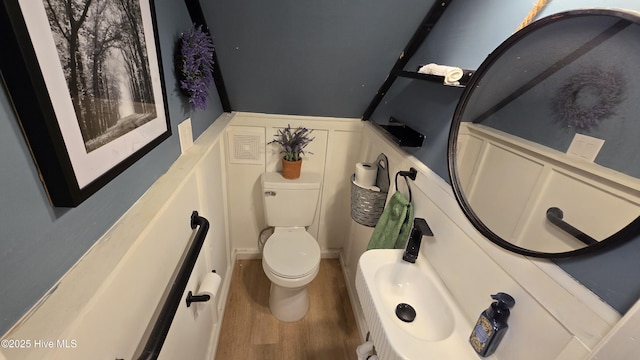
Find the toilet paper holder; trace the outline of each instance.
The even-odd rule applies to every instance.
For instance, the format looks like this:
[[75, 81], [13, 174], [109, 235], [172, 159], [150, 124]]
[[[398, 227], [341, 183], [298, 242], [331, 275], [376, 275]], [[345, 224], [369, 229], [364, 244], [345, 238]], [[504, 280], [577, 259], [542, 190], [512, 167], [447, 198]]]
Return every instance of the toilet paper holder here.
[[[190, 307], [192, 303], [197, 302], [206, 302], [210, 300], [211, 296], [207, 294], [205, 294], [193, 295], [193, 291], [189, 291], [187, 295], [186, 300], [187, 307]], [[212, 273], [216, 273], [216, 270], [212, 270]]]
[[187, 295], [186, 301], [187, 307], [190, 307], [192, 302], [206, 302], [210, 300], [210, 296], [208, 294], [200, 295], [194, 295], [193, 296], [192, 291], [189, 291]]

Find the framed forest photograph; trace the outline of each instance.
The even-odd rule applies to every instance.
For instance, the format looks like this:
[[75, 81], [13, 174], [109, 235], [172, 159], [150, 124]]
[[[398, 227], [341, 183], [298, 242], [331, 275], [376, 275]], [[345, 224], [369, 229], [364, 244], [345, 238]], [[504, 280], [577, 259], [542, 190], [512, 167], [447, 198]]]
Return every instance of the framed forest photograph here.
[[0, 60], [3, 81], [9, 94], [22, 130], [52, 206], [71, 207], [78, 205], [171, 135], [153, 5], [152, 0], [3, 0], [0, 16], [0, 45], [3, 50]]

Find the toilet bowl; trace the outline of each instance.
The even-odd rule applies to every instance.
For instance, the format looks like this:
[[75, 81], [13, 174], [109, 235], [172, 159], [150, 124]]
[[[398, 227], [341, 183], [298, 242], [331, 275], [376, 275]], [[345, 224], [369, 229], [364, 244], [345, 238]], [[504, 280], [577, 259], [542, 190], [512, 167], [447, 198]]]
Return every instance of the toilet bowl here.
[[306, 227], [310, 226], [314, 219], [320, 191], [321, 175], [316, 173], [302, 173], [299, 179], [292, 180], [283, 178], [280, 173], [268, 172], [261, 175], [261, 184], [264, 196], [264, 212], [267, 225], [274, 227], [274, 232], [267, 240], [263, 249], [263, 256], [262, 263], [265, 273], [271, 282], [269, 304], [272, 314], [279, 320], [289, 322], [297, 321], [304, 317], [309, 308], [309, 299], [306, 286], [315, 278], [319, 270], [320, 260], [320, 248], [313, 236], [306, 231]]
[[269, 305], [272, 314], [281, 321], [292, 322], [302, 319], [309, 310], [309, 301], [307, 286], [317, 275], [320, 267], [320, 249], [316, 240], [302, 226], [293, 228], [276, 228], [273, 234], [267, 241], [264, 248], [262, 263], [265, 273], [271, 282]]

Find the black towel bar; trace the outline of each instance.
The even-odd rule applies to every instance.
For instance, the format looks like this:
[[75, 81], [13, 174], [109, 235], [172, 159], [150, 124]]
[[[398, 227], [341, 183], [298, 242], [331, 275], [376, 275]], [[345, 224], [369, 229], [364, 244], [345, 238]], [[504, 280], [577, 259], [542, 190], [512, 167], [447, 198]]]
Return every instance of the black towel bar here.
[[585, 233], [574, 227], [563, 220], [563, 211], [556, 207], [552, 207], [547, 210], [546, 215], [547, 219], [553, 224], [585, 244], [590, 245], [596, 244], [599, 242]]

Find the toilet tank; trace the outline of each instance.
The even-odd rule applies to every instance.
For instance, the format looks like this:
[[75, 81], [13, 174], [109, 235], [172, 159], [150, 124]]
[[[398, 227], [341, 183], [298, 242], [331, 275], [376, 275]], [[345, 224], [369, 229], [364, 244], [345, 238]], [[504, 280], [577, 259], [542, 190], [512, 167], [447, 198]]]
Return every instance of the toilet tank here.
[[261, 177], [261, 184], [263, 192], [265, 218], [268, 226], [279, 227], [310, 226], [313, 222], [319, 197], [321, 180], [321, 175], [317, 173], [302, 173], [300, 178], [292, 180], [284, 179], [280, 173], [276, 172], [264, 172]]

